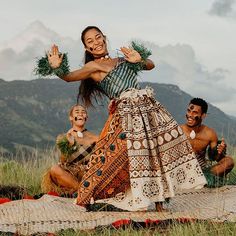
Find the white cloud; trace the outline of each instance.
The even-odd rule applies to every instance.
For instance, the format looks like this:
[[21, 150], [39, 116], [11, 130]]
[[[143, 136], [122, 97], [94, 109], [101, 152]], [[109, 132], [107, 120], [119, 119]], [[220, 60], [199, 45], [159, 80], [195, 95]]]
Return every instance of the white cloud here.
[[[236, 91], [236, 85], [230, 82], [229, 79], [231, 72], [222, 68], [216, 68], [211, 71], [204, 65], [197, 60], [194, 49], [189, 44], [182, 44], [158, 46], [156, 43], [145, 42], [146, 45], [152, 49], [153, 54], [152, 58], [156, 64], [156, 68], [150, 72], [145, 72], [142, 76], [141, 81], [147, 80], [152, 82], [177, 84], [183, 90], [194, 96], [201, 97], [214, 104], [218, 104], [221, 108], [225, 107], [232, 114], [236, 114], [236, 110], [227, 104], [232, 104], [236, 99], [233, 95]], [[0, 78], [10, 81], [18, 79], [29, 80], [34, 78], [33, 71], [37, 57], [43, 56], [45, 50], [49, 49], [54, 42], [59, 45], [62, 52], [68, 52], [72, 70], [79, 67], [82, 63], [83, 54], [84, 50], [81, 42], [67, 37], [63, 37], [55, 32], [46, 27], [41, 22], [36, 21], [11, 40], [0, 45]]]
[[210, 11], [209, 9], [209, 14], [216, 15], [222, 17], [230, 16], [233, 12], [233, 6], [235, 2], [235, 0], [215, 0], [212, 5]]
[[[50, 49], [51, 45], [55, 43], [56, 44], [60, 45], [60, 49], [63, 51], [67, 51], [71, 56], [70, 58], [72, 62], [75, 62], [75, 58], [77, 61], [77, 65], [72, 63], [72, 66], [78, 66], [78, 56], [77, 52], [82, 52], [80, 44], [76, 41], [72, 39], [63, 37], [59, 35], [53, 31], [47, 28], [39, 21], [35, 21], [26, 28], [23, 32], [19, 34], [11, 40], [0, 45], [0, 77], [8, 81], [13, 80], [29, 80], [35, 78], [33, 71], [35, 66], [37, 58], [44, 55], [45, 51]], [[82, 53], [79, 54], [82, 56]]]
[[[214, 104], [221, 104], [221, 107], [231, 101], [235, 99], [234, 94], [236, 94], [236, 85], [227, 82], [227, 78], [230, 72], [222, 68], [217, 68], [213, 71], [207, 70], [204, 65], [203, 65], [198, 62], [193, 49], [190, 45], [183, 44], [171, 45], [161, 47], [154, 44], [148, 44], [152, 49], [153, 54], [152, 58], [156, 63], [156, 69], [150, 72], [146, 72], [142, 77], [142, 80], [148, 79], [149, 81], [165, 83], [170, 83], [177, 84], [181, 89], [190, 94], [197, 97], [201, 97]], [[234, 110], [234, 115], [236, 112]]]

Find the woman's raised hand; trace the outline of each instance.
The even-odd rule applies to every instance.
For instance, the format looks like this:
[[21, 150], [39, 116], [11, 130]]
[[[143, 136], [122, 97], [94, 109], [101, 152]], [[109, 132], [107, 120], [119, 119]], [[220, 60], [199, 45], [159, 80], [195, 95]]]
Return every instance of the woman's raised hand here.
[[139, 53], [135, 50], [131, 48], [123, 47], [120, 48], [125, 57], [125, 60], [129, 61], [127, 62], [136, 63], [141, 62], [142, 59]]
[[57, 68], [61, 65], [63, 57], [63, 54], [59, 53], [58, 46], [54, 44], [51, 48], [51, 49], [52, 50], [47, 53], [48, 61], [50, 65], [53, 69]]

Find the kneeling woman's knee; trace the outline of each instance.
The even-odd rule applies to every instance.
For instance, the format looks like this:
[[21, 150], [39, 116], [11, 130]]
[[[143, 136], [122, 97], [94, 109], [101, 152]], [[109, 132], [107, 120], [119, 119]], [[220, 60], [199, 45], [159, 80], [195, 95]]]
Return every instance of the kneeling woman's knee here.
[[62, 170], [60, 166], [59, 165], [55, 165], [51, 167], [50, 172], [51, 176], [55, 176], [56, 177], [61, 175], [63, 171]]

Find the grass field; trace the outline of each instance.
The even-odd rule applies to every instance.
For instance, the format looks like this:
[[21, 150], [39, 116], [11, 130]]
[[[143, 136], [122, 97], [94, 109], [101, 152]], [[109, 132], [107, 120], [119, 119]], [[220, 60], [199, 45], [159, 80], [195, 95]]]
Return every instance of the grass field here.
[[[42, 151], [34, 150], [30, 156], [26, 155], [25, 151], [19, 150], [16, 155], [17, 156], [5, 158], [0, 153], [0, 185], [9, 185], [20, 186], [27, 189], [27, 194], [33, 195], [41, 193], [40, 183], [43, 174], [45, 170], [58, 161], [58, 156], [53, 148]], [[144, 229], [143, 228], [137, 229], [130, 227], [123, 229], [115, 230], [117, 229], [104, 229], [104, 228], [86, 232], [69, 230], [61, 231], [57, 234], [62, 236], [77, 235], [174, 235], [178, 236], [207, 235], [236, 235], [236, 223], [222, 223], [200, 222], [194, 222], [186, 224], [173, 223], [157, 226], [152, 228]], [[236, 156], [236, 149], [231, 147], [229, 150], [229, 154], [235, 158]]]

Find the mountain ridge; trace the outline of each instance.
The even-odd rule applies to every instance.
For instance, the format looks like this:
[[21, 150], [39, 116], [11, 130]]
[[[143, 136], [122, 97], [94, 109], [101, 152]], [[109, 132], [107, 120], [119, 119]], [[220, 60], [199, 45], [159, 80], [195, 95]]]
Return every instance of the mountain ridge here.
[[[42, 148], [54, 145], [56, 136], [60, 133], [66, 132], [70, 125], [68, 118], [68, 111], [71, 106], [76, 103], [79, 83], [69, 83], [56, 79], [38, 79], [29, 81], [17, 80], [8, 82], [1, 79], [0, 94], [0, 134], [0, 146], [12, 153], [16, 148], [16, 146], [21, 145], [32, 147], [37, 147]], [[166, 107], [167, 109], [179, 123], [185, 122], [185, 114], [187, 105], [192, 97], [187, 93], [181, 90], [176, 85], [145, 82], [140, 83], [142, 87], [151, 86], [154, 90], [156, 99]], [[224, 136], [227, 142], [235, 146], [236, 134], [236, 121], [231, 118], [215, 106], [209, 104], [209, 113], [208, 117], [204, 123], [217, 131], [219, 137]], [[89, 117], [87, 128], [91, 131], [99, 134], [108, 116], [107, 109], [107, 99], [106, 99], [95, 105], [96, 109], [89, 109]]]

